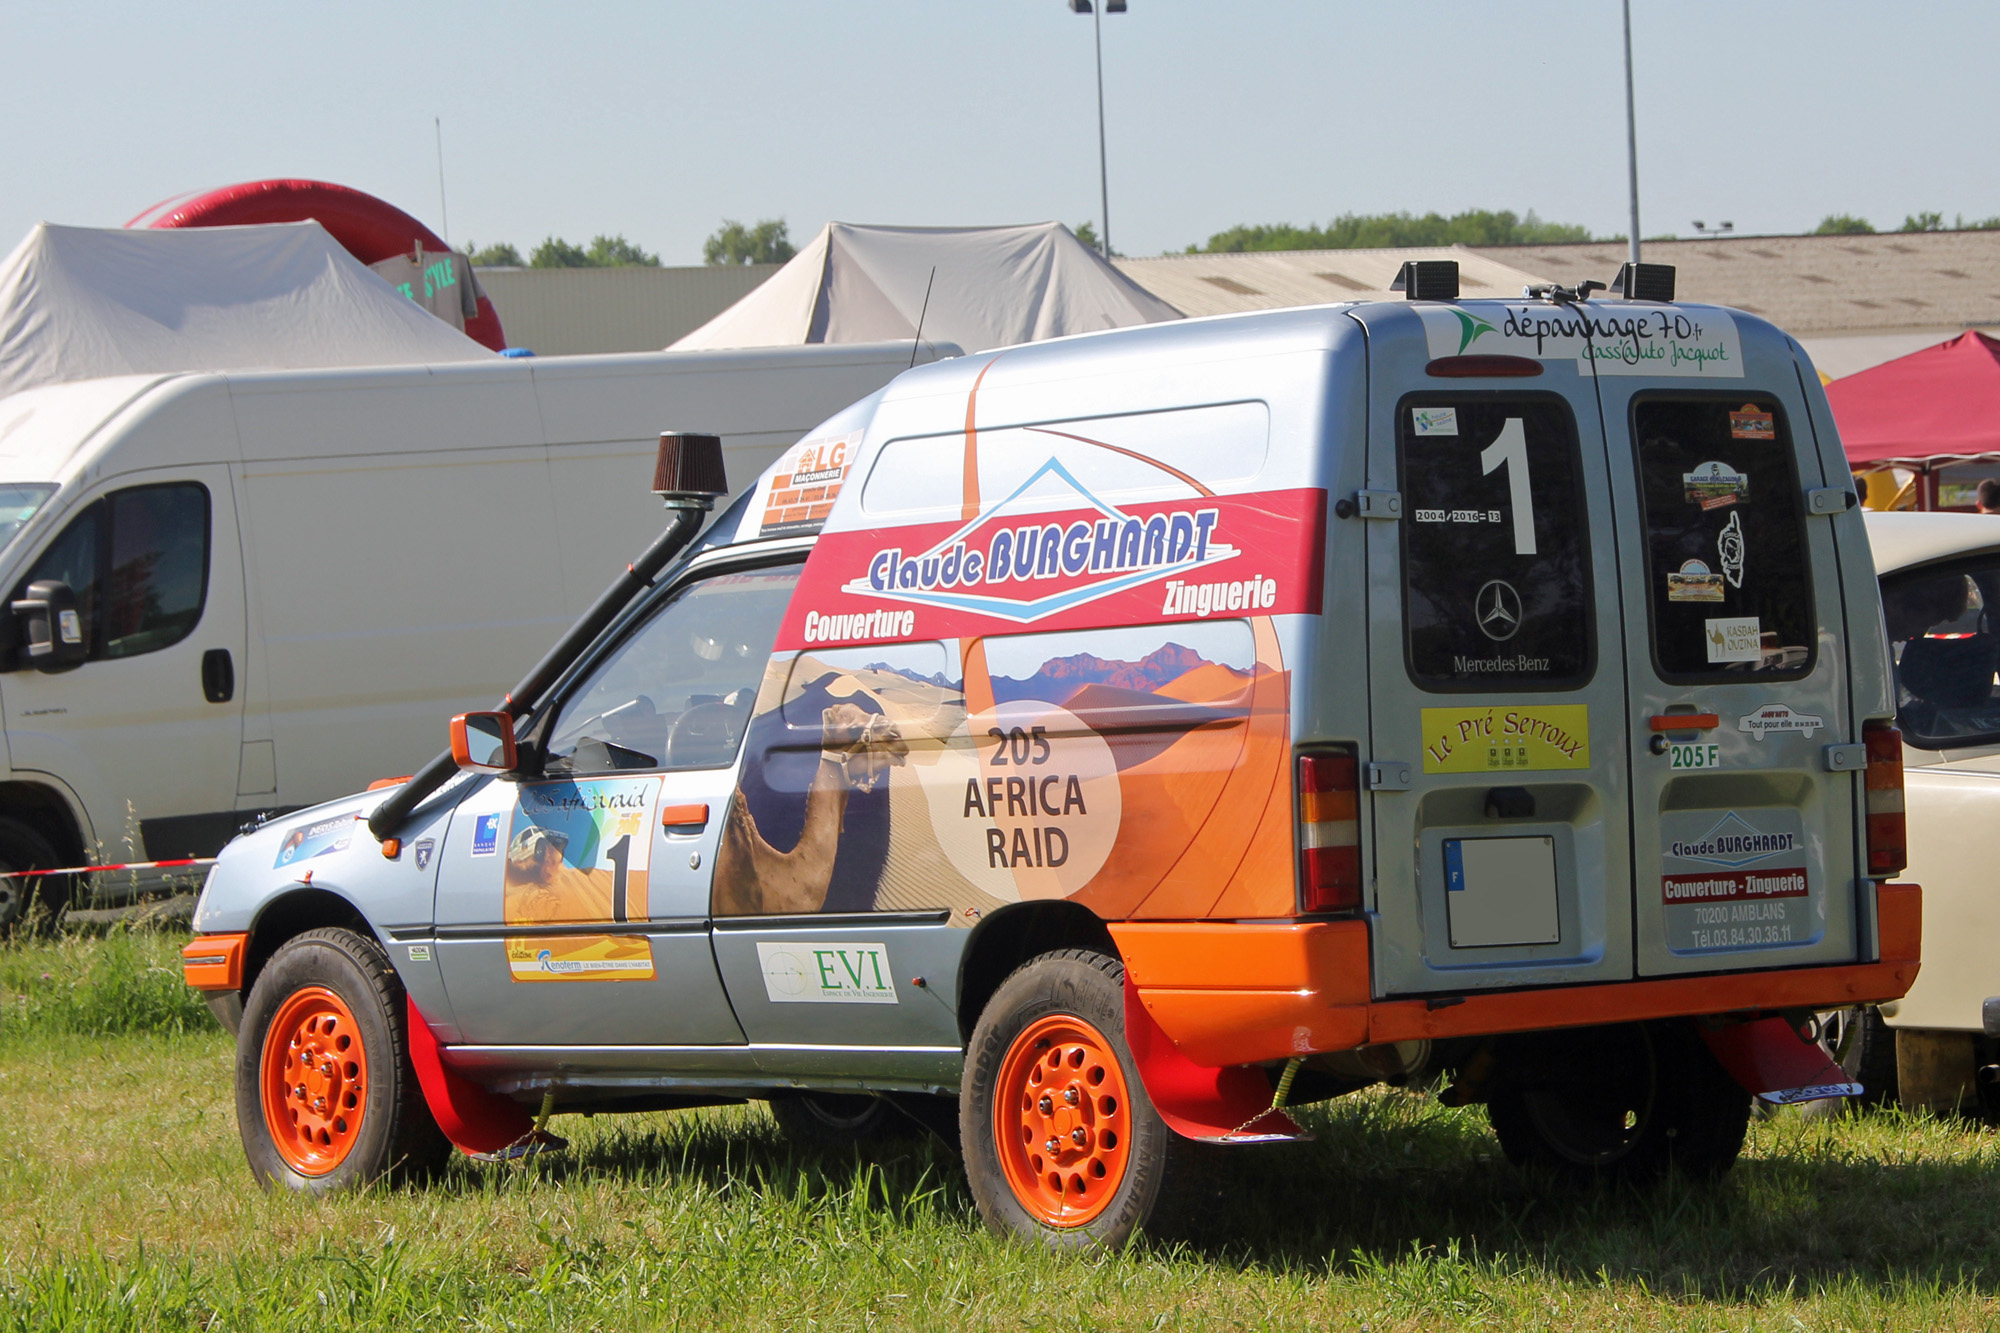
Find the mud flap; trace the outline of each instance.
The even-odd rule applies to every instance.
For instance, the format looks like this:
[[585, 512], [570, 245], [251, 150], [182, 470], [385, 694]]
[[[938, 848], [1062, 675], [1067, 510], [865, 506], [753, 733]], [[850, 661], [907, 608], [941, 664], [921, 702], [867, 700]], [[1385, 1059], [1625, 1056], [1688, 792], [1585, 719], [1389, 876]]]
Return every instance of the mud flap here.
[[429, 1109], [443, 1133], [461, 1152], [477, 1156], [494, 1155], [528, 1139], [534, 1132], [533, 1118], [526, 1108], [511, 1100], [490, 1092], [445, 1066], [437, 1040], [413, 1001], [407, 1003], [410, 1058]]
[[1193, 1062], [1176, 1047], [1145, 1008], [1128, 973], [1124, 987], [1126, 1041], [1148, 1096], [1166, 1124], [1182, 1137], [1209, 1143], [1246, 1144], [1310, 1140], [1311, 1136], [1282, 1111], [1273, 1108], [1272, 1084], [1262, 1071], [1252, 1066], [1209, 1067]]
[[1863, 1090], [1818, 1044], [1804, 1040], [1782, 1017], [1774, 1017], [1717, 1027], [1697, 1026], [1701, 1036], [1722, 1067], [1750, 1093], [1778, 1105], [1822, 1099], [1863, 1095]]

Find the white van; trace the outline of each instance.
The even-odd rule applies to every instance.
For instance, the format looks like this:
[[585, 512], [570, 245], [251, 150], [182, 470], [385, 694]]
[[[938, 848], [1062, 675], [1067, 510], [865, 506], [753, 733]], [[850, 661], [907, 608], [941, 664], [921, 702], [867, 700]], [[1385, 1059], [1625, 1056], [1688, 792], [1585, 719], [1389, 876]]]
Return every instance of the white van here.
[[691, 426], [723, 435], [731, 475], [754, 479], [817, 420], [878, 389], [913, 362], [910, 343], [658, 353], [330, 370], [116, 377], [45, 387], [0, 398], [0, 590], [11, 598], [0, 653], [5, 772], [0, 783], [0, 928], [22, 912], [30, 882], [5, 871], [212, 855], [255, 815], [316, 803], [378, 778], [408, 772], [429, 756], [439, 713], [489, 706], [659, 526], [645, 483], [663, 426]]

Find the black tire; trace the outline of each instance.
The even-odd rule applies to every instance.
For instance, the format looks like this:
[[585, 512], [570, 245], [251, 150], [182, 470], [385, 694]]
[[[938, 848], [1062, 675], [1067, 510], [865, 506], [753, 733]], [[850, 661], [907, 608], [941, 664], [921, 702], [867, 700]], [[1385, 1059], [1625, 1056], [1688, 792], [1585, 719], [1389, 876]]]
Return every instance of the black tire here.
[[1543, 1171], [1573, 1183], [1653, 1184], [1671, 1168], [1692, 1179], [1712, 1179], [1727, 1171], [1741, 1151], [1750, 1112], [1750, 1095], [1719, 1065], [1688, 1021], [1668, 1021], [1538, 1035], [1515, 1046], [1526, 1080], [1517, 1077], [1489, 1103], [1489, 1117], [1508, 1159], [1518, 1166]]
[[15, 819], [0, 818], [0, 937], [5, 937], [25, 921], [31, 926], [52, 927], [67, 904], [70, 890], [68, 876], [39, 877], [34, 879], [16, 878], [8, 872], [62, 867], [53, 845], [35, 829]]
[[[1088, 950], [1063, 950], [1035, 957], [1004, 980], [980, 1015], [968, 1047], [959, 1106], [963, 1159], [970, 1188], [983, 1219], [994, 1232], [1032, 1241], [1054, 1251], [1122, 1247], [1142, 1228], [1170, 1219], [1179, 1203], [1200, 1187], [1199, 1147], [1175, 1135], [1154, 1109], [1131, 1058], [1124, 1031], [1124, 969], [1117, 959]], [[1080, 1019], [1103, 1037], [1116, 1058], [1128, 1125], [1122, 1170], [1101, 1211], [1081, 1225], [1053, 1225], [1034, 1212], [1016, 1192], [1002, 1163], [997, 1098], [1003, 1067], [1017, 1038], [1043, 1019]]]
[[926, 1129], [884, 1097], [868, 1093], [849, 1094], [801, 1091], [771, 1096], [769, 1100], [771, 1112], [785, 1136], [796, 1143], [825, 1151], [843, 1151], [854, 1145], [908, 1140], [922, 1136]]
[[1897, 1071], [1894, 1030], [1889, 1027], [1876, 1006], [1868, 1005], [1824, 1012], [1818, 1016], [1820, 1043], [1853, 1081], [1859, 1082], [1865, 1090], [1861, 1097], [1806, 1104], [1839, 1107], [1880, 1106], [1894, 1104], [1897, 1094]]
[[[259, 973], [244, 1009], [235, 1062], [235, 1094], [239, 1133], [252, 1173], [262, 1186], [320, 1195], [356, 1188], [386, 1177], [400, 1181], [426, 1179], [440, 1169], [452, 1150], [424, 1102], [409, 1056], [405, 992], [378, 942], [346, 928], [323, 928], [302, 933], [283, 944]], [[344, 1157], [324, 1172], [301, 1171], [280, 1150], [264, 1105], [265, 1049], [273, 1021], [294, 997], [315, 988], [331, 992], [352, 1015], [362, 1047], [360, 1121]]]

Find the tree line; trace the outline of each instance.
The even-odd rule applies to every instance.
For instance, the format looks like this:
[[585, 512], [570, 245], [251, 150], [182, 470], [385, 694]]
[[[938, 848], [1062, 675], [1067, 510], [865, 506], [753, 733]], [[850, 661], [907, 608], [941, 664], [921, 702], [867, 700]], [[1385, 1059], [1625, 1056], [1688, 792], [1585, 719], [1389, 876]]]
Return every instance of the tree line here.
[[[1339, 215], [1323, 225], [1240, 224], [1211, 235], [1204, 244], [1188, 244], [1184, 253], [1207, 253], [1450, 246], [1496, 246], [1624, 241], [1623, 234], [1594, 237], [1585, 226], [1541, 220], [1532, 209], [1520, 216], [1510, 210], [1469, 209], [1455, 214], [1395, 212]], [[524, 256], [513, 244], [465, 247], [475, 265], [538, 268], [659, 267], [661, 259], [620, 235], [597, 235], [583, 246], [551, 235]], [[797, 254], [784, 218], [750, 223], [727, 218], [703, 243], [703, 262], [712, 266], [783, 263]], [[1957, 230], [2000, 230], [2000, 216], [1970, 219], [1956, 214], [1948, 227], [1940, 211], [1909, 214], [1895, 231], [1905, 233]], [[1878, 228], [1861, 216], [1839, 213], [1825, 216], [1811, 235], [1877, 234]], [[1080, 242], [1099, 249], [1095, 225], [1086, 221], [1073, 229]]]
[[[572, 268], [659, 267], [660, 257], [619, 236], [596, 235], [584, 246], [550, 235], [526, 257], [511, 243], [498, 243], [481, 247], [469, 241], [465, 248], [474, 265], [483, 267]], [[704, 243], [704, 263], [711, 265], [783, 263], [797, 253], [788, 236], [787, 224], [781, 219], [766, 219], [750, 225], [727, 219]]]

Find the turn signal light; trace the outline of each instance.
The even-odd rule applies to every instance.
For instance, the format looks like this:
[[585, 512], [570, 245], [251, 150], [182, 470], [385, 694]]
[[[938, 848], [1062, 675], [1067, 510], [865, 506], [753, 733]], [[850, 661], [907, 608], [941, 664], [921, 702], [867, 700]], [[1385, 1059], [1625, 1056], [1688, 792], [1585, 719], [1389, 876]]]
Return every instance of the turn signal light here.
[[1886, 721], [1872, 721], [1864, 724], [1863, 735], [1867, 760], [1864, 777], [1868, 877], [1879, 879], [1891, 878], [1907, 867], [1907, 838], [1904, 793], [1903, 748], [1900, 730]]
[[1357, 759], [1351, 750], [1300, 755], [1297, 761], [1300, 829], [1300, 904], [1302, 912], [1311, 913], [1351, 910], [1361, 906], [1358, 803], [1359, 791]]

